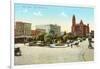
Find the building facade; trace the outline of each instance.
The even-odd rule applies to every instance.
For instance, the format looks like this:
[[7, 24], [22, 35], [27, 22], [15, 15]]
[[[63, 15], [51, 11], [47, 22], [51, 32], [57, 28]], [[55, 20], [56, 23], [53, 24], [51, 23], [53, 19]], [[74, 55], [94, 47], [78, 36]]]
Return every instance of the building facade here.
[[23, 41], [23, 38], [31, 38], [31, 23], [21, 22], [16, 22], [15, 25], [15, 41], [21, 41], [19, 40]]
[[31, 31], [32, 37], [33, 39], [38, 37], [40, 34], [45, 33], [45, 30], [43, 29], [35, 29], [37, 30], [33, 30]]
[[71, 30], [74, 35], [77, 36], [85, 36], [89, 34], [89, 24], [85, 25], [87, 24], [84, 24], [82, 20], [81, 20], [79, 24], [76, 23], [76, 20], [75, 15], [73, 15], [72, 20], [72, 26]]
[[37, 24], [36, 29], [44, 29], [45, 31], [45, 33], [52, 33], [58, 35], [61, 33], [61, 27], [57, 25], [50, 24], [48, 25], [38, 25]]

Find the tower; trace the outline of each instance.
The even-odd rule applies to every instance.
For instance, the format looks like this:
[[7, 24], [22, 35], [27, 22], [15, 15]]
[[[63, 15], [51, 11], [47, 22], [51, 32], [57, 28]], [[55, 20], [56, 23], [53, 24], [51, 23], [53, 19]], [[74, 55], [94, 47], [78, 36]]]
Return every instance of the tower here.
[[76, 20], [75, 15], [73, 15], [72, 20], [72, 24], [75, 25], [76, 24]]
[[80, 24], [83, 25], [83, 21], [81, 19]]
[[74, 34], [75, 33], [75, 29], [76, 21], [75, 15], [73, 15], [72, 20], [72, 33]]

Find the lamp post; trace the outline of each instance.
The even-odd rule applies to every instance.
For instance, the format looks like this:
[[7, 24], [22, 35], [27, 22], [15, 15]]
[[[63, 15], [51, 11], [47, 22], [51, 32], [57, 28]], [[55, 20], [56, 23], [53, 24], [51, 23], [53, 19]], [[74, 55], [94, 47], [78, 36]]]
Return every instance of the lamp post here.
[[26, 37], [25, 30], [25, 25], [24, 28], [24, 46], [26, 42], [26, 38], [25, 35]]

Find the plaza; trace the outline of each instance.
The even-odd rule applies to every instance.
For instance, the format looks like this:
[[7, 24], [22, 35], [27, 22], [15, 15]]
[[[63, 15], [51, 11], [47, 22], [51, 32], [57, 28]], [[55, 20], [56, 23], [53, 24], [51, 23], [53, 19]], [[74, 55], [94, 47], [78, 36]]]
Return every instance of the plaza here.
[[[47, 46], [44, 47], [34, 46], [29, 47], [26, 43], [26, 45], [22, 44], [15, 44], [16, 47], [20, 47], [20, 48], [22, 52], [22, 56], [13, 56], [15, 57], [14, 60], [15, 61], [14, 64], [17, 65], [25, 65], [29, 64], [27, 65], [32, 64], [43, 64], [60, 63], [75, 62], [89, 61], [93, 61], [94, 59], [94, 49], [89, 49], [88, 46], [88, 41], [86, 38], [86, 40], [82, 42], [81, 41], [79, 45], [80, 47], [73, 46], [73, 48], [69, 47], [63, 48], [51, 48]], [[95, 45], [93, 44], [92, 44], [93, 46]]]

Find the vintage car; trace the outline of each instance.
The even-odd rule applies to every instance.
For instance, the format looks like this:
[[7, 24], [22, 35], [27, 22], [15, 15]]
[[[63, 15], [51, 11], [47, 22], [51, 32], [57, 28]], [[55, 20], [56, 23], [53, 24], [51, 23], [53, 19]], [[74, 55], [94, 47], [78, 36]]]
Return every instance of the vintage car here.
[[20, 47], [18, 47], [14, 49], [14, 52], [15, 56], [21, 56], [22, 55], [21, 52]]

